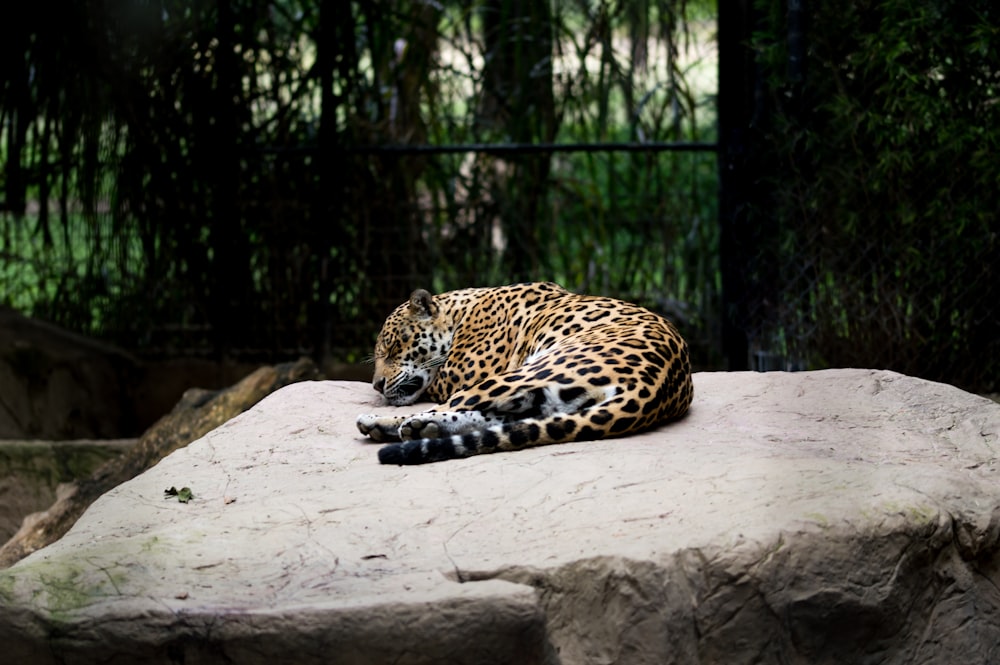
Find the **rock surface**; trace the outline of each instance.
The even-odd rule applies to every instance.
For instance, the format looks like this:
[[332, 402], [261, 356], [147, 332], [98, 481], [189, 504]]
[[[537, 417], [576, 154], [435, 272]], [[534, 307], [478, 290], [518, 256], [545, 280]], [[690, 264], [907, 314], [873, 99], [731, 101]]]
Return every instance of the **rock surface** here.
[[53, 440], [117, 438], [130, 436], [135, 428], [135, 415], [124, 397], [139, 379], [141, 373], [139, 360], [122, 350], [61, 329], [41, 321], [25, 317], [8, 308], [0, 307], [0, 439], [26, 439]]
[[[378, 466], [375, 445], [365, 444], [353, 428], [355, 414], [379, 408], [388, 413], [412, 410], [377, 407], [376, 395], [362, 383], [306, 382], [287, 387], [98, 500], [63, 539], [0, 573], [0, 639], [9, 662], [360, 663], [1000, 663], [1000, 406], [954, 388], [883, 371], [831, 370], [796, 374], [696, 374], [695, 400], [688, 418], [651, 433], [621, 440], [563, 445], [409, 468]], [[195, 498], [187, 504], [163, 495], [168, 487], [190, 487]]]
[[135, 439], [119, 440], [82, 440], [62, 442], [0, 440], [0, 543], [5, 542], [18, 531], [25, 515], [46, 509], [56, 501], [58, 486], [88, 476], [108, 460], [120, 455], [136, 443]]
[[[26, 317], [11, 309], [0, 306], [0, 439], [42, 440], [112, 439], [137, 437], [171, 409], [191, 385], [212, 390], [228, 387], [256, 370], [260, 365], [233, 360], [220, 361], [191, 357], [173, 357], [159, 360], [139, 358], [121, 348], [65, 330], [40, 320]], [[351, 372], [353, 366], [330, 366], [331, 371]]]
[[0, 568], [4, 568], [63, 536], [91, 504], [107, 491], [145, 471], [172, 452], [185, 446], [248, 409], [269, 394], [290, 383], [318, 378], [317, 368], [311, 360], [304, 358], [296, 362], [260, 368], [232, 386], [220, 391], [189, 389], [170, 413], [163, 417], [120, 455], [111, 458], [87, 476], [61, 486], [56, 501], [43, 512], [27, 515], [16, 533], [0, 547]]

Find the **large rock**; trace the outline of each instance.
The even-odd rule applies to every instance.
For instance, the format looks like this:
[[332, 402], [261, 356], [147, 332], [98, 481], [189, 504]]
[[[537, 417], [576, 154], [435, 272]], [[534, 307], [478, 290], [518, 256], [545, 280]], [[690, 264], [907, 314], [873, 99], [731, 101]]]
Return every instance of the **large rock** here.
[[295, 362], [260, 368], [221, 392], [194, 388], [187, 391], [171, 412], [155, 423], [135, 444], [128, 447], [122, 454], [109, 459], [86, 476], [60, 486], [54, 503], [43, 512], [27, 515], [16, 533], [0, 547], [0, 568], [6, 567], [63, 536], [91, 504], [107, 491], [145, 471], [170, 453], [189, 444], [255, 404], [267, 395], [293, 382], [316, 379], [319, 374], [314, 363], [306, 357]]
[[[207, 389], [219, 389], [232, 385], [257, 369], [258, 365], [230, 360], [218, 362], [203, 358], [139, 359], [121, 348], [65, 330], [40, 320], [26, 317], [8, 308], [0, 307], [0, 439], [71, 440], [137, 437], [171, 409], [191, 385]], [[350, 365], [335, 368], [350, 371]]]
[[[0, 573], [0, 638], [7, 662], [362, 663], [1000, 663], [1000, 406], [953, 388], [883, 371], [833, 370], [798, 374], [697, 374], [695, 402], [688, 418], [649, 434], [621, 440], [563, 445], [409, 468], [378, 466], [375, 446], [364, 443], [354, 429], [354, 416], [376, 408], [375, 394], [362, 383], [317, 382], [293, 384], [99, 499], [64, 538]], [[163, 495], [171, 486], [193, 489], [189, 504]]]
[[0, 440], [0, 543], [5, 542], [18, 531], [25, 515], [46, 509], [56, 501], [59, 486], [88, 476], [103, 464], [126, 451], [137, 442], [133, 439], [120, 440], [85, 440], [62, 442]]
[[136, 429], [135, 414], [127, 397], [141, 376], [140, 361], [123, 350], [61, 329], [45, 322], [25, 317], [8, 308], [0, 306], [0, 439], [28, 439], [51, 440], [114, 438], [132, 436]]

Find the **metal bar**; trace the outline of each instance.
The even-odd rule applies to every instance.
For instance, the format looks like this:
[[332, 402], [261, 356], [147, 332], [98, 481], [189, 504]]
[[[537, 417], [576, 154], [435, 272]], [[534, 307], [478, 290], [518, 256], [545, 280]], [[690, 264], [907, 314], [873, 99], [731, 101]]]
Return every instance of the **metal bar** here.
[[756, 71], [753, 52], [750, 48], [754, 19], [753, 0], [737, 0], [733, 2], [720, 2], [718, 16], [719, 90], [717, 106], [720, 143], [718, 154], [719, 182], [719, 253], [722, 293], [722, 348], [730, 371], [749, 370], [749, 343], [746, 331], [748, 289], [745, 267], [750, 265], [761, 249], [752, 242], [747, 213], [749, 197], [754, 185], [754, 162], [747, 145], [755, 107], [755, 82]]
[[537, 144], [531, 143], [434, 145], [380, 145], [347, 147], [344, 152], [362, 154], [451, 154], [458, 153], [525, 154], [569, 152], [714, 152], [717, 148], [717, 143], [699, 142], [652, 142], [650, 143], [575, 143], [571, 144], [551, 143]]
[[[507, 154], [566, 153], [575, 152], [716, 152], [719, 144], [712, 142], [661, 142], [639, 143], [606, 143], [580, 143], [566, 144], [558, 143], [528, 144], [520, 143], [498, 144], [412, 145], [384, 145], [350, 146], [341, 148], [341, 152], [351, 154], [447, 154], [470, 153]], [[306, 154], [319, 152], [317, 146], [300, 146], [298, 147], [261, 147], [260, 152], [271, 154]]]

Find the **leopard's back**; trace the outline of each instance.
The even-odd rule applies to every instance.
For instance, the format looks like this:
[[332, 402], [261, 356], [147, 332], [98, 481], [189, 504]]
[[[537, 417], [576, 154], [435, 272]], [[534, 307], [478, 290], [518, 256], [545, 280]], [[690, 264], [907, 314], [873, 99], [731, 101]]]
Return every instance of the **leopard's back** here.
[[[574, 440], [599, 439], [642, 431], [685, 414], [693, 396], [688, 348], [678, 331], [667, 319], [641, 307], [615, 299], [573, 294], [552, 283], [533, 283], [483, 289], [470, 289], [433, 296], [420, 291], [389, 317], [376, 346], [376, 390], [391, 385], [423, 385], [423, 392], [439, 406], [405, 420], [380, 421], [377, 416], [361, 416], [360, 430], [380, 440], [398, 437], [415, 441], [379, 454], [385, 462], [413, 463]], [[387, 358], [379, 367], [379, 350], [398, 346], [397, 358]], [[420, 381], [411, 377], [424, 371]]]

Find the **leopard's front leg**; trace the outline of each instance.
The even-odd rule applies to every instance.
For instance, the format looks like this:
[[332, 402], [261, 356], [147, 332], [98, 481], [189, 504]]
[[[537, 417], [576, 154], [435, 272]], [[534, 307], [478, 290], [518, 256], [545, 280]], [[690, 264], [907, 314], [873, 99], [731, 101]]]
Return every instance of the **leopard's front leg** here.
[[[578, 410], [579, 404], [556, 400], [546, 382], [538, 384], [528, 384], [512, 388], [510, 393], [494, 399], [484, 399], [480, 391], [472, 389], [457, 392], [451, 396], [448, 404], [441, 404], [428, 411], [399, 419], [395, 433], [401, 441], [405, 441], [426, 438], [430, 439], [469, 433], [528, 417], [537, 417], [557, 411], [568, 412]], [[465, 403], [476, 405], [473, 409], [461, 408]]]
[[497, 418], [476, 410], [462, 410], [458, 411], [430, 411], [415, 415], [408, 418], [400, 424], [399, 433], [400, 437], [403, 441], [425, 438], [436, 438], [481, 430], [498, 423], [503, 422], [503, 418]]
[[360, 432], [377, 442], [402, 441], [425, 438], [434, 438], [480, 430], [492, 425], [503, 422], [505, 418], [486, 414], [471, 409], [461, 411], [429, 411], [409, 416], [379, 416], [372, 414], [363, 414], [357, 418], [357, 425]]

